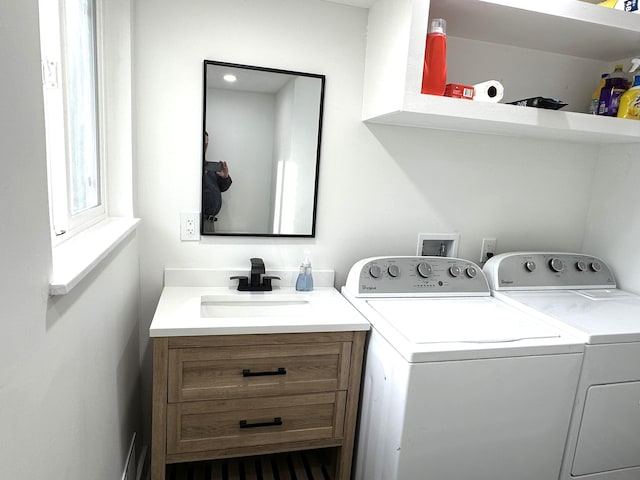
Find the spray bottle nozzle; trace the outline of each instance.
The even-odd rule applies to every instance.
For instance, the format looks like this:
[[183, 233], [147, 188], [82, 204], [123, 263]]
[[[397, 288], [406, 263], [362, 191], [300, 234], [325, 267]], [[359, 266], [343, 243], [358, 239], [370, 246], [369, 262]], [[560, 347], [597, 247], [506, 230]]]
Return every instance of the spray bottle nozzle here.
[[629, 73], [632, 73], [636, 71], [640, 66], [640, 58], [635, 58], [631, 60], [631, 63], [632, 65], [629, 71]]

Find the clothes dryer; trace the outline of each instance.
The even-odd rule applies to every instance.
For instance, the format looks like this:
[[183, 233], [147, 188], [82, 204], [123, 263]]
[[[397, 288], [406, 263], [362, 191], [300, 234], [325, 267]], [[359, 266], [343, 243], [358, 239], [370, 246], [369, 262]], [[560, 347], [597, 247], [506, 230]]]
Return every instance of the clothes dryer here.
[[618, 289], [611, 269], [601, 259], [588, 255], [563, 253], [517, 252], [495, 256], [483, 266], [494, 296], [579, 338], [586, 344], [583, 364], [561, 470], [560, 480], [640, 480], [640, 296]]
[[491, 297], [485, 276], [478, 266], [466, 260], [444, 257], [377, 257], [360, 260], [350, 270], [343, 294], [372, 324], [367, 347], [355, 464], [355, 480], [413, 480], [426, 479], [449, 480], [557, 480], [582, 360], [583, 344], [569, 334]]

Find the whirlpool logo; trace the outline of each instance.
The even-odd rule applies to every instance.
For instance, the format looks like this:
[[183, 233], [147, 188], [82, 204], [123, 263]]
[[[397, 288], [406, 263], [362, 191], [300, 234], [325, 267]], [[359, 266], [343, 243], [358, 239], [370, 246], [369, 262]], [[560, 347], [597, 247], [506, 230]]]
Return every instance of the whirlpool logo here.
[[512, 284], [515, 282], [511, 280], [506, 280], [502, 279], [501, 278], [500, 283], [506, 285]]
[[372, 291], [378, 289], [376, 288], [378, 287], [374, 286], [363, 285], [365, 284], [361, 285], [361, 290], [366, 291]]

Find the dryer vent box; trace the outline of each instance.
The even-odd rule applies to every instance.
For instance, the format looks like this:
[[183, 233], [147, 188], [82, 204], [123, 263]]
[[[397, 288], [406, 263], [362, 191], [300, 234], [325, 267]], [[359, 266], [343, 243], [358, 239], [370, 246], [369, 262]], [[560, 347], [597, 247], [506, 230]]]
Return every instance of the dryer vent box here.
[[458, 253], [459, 234], [426, 234], [420, 233], [418, 236], [417, 255], [422, 256], [433, 256], [456, 257]]

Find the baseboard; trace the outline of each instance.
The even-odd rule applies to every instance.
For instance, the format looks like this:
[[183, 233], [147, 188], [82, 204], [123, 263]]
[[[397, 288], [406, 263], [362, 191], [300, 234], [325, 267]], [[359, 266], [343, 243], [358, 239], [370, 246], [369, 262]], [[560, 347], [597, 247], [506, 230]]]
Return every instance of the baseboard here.
[[137, 470], [138, 475], [136, 480], [150, 480], [150, 470], [149, 465], [147, 461], [148, 449], [148, 445], [143, 445], [141, 453], [138, 459]]
[[122, 476], [122, 480], [137, 480], [136, 475], [136, 434], [134, 431], [132, 438], [129, 450], [125, 464], [124, 469]]

